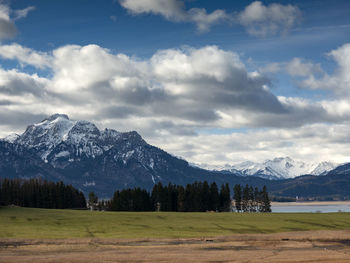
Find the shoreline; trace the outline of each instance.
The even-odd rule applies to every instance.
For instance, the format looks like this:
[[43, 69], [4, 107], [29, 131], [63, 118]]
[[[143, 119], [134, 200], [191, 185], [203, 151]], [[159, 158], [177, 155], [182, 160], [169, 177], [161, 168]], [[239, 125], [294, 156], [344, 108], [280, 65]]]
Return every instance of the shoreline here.
[[324, 206], [337, 205], [349, 205], [350, 207], [350, 201], [299, 201], [297, 202], [271, 202], [271, 206], [311, 206], [319, 206], [326, 205]]

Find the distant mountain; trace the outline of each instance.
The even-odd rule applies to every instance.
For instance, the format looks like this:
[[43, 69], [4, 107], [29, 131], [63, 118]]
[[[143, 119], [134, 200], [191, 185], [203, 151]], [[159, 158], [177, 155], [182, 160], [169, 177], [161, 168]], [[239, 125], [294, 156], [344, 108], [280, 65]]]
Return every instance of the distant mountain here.
[[[269, 179], [283, 179], [294, 178], [303, 175], [307, 174], [314, 175], [324, 175], [338, 166], [333, 163], [329, 162], [313, 163], [307, 163], [300, 161], [296, 161], [288, 157], [281, 157], [279, 158], [275, 158], [272, 160], [267, 160], [262, 163], [256, 163], [249, 161], [245, 162], [235, 165], [228, 165], [222, 166], [211, 167], [213, 170], [225, 172], [230, 172], [244, 176], [254, 176]], [[210, 166], [200, 166], [203, 167], [210, 168]]]
[[[297, 177], [292, 179], [280, 180], [271, 180], [268, 186], [269, 191], [273, 196], [284, 197], [290, 197], [294, 198], [297, 197], [309, 200], [350, 200], [350, 172], [340, 172], [338, 173], [334, 170], [326, 175], [316, 176], [308, 175]], [[347, 166], [349, 167], [349, 163]]]

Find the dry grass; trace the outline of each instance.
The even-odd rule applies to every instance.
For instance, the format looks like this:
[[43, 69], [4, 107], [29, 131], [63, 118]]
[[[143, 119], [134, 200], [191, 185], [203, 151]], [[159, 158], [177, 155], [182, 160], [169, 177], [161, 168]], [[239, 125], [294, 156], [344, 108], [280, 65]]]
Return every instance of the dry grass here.
[[206, 239], [198, 238], [176, 239], [103, 239], [95, 238], [56, 240], [1, 239], [0, 244], [0, 262], [10, 263], [15, 262], [41, 263], [52, 262], [78, 263], [87, 262], [188, 262], [279, 262], [350, 262], [350, 231], [310, 231], [308, 232], [297, 232], [270, 234], [244, 234]]

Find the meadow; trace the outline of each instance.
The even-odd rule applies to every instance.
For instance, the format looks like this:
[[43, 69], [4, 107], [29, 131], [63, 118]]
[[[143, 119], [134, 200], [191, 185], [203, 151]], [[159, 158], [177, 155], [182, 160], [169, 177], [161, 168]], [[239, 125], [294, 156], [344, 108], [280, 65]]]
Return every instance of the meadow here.
[[10, 207], [1, 207], [0, 212], [0, 238], [56, 239], [61, 238], [184, 238], [211, 237], [238, 234], [253, 234], [287, 232], [315, 230], [350, 230], [350, 213], [233, 213], [190, 213], [168, 212], [105, 212], [80, 210], [62, 210]]

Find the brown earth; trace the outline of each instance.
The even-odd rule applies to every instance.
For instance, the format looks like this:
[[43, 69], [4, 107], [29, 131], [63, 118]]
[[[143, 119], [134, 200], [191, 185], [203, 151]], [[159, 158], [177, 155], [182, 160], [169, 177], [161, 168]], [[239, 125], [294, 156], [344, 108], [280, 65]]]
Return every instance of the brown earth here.
[[260, 262], [330, 262], [334, 263], [341, 262], [350, 262], [350, 230], [343, 231], [315, 231], [268, 234], [243, 234], [206, 239], [202, 238], [180, 239], [101, 239], [95, 238], [89, 239], [39, 240], [17, 239], [0, 239], [0, 262], [10, 263], [15, 262], [28, 262], [32, 263], [51, 262], [77, 263], [90, 262], [191, 262]]

